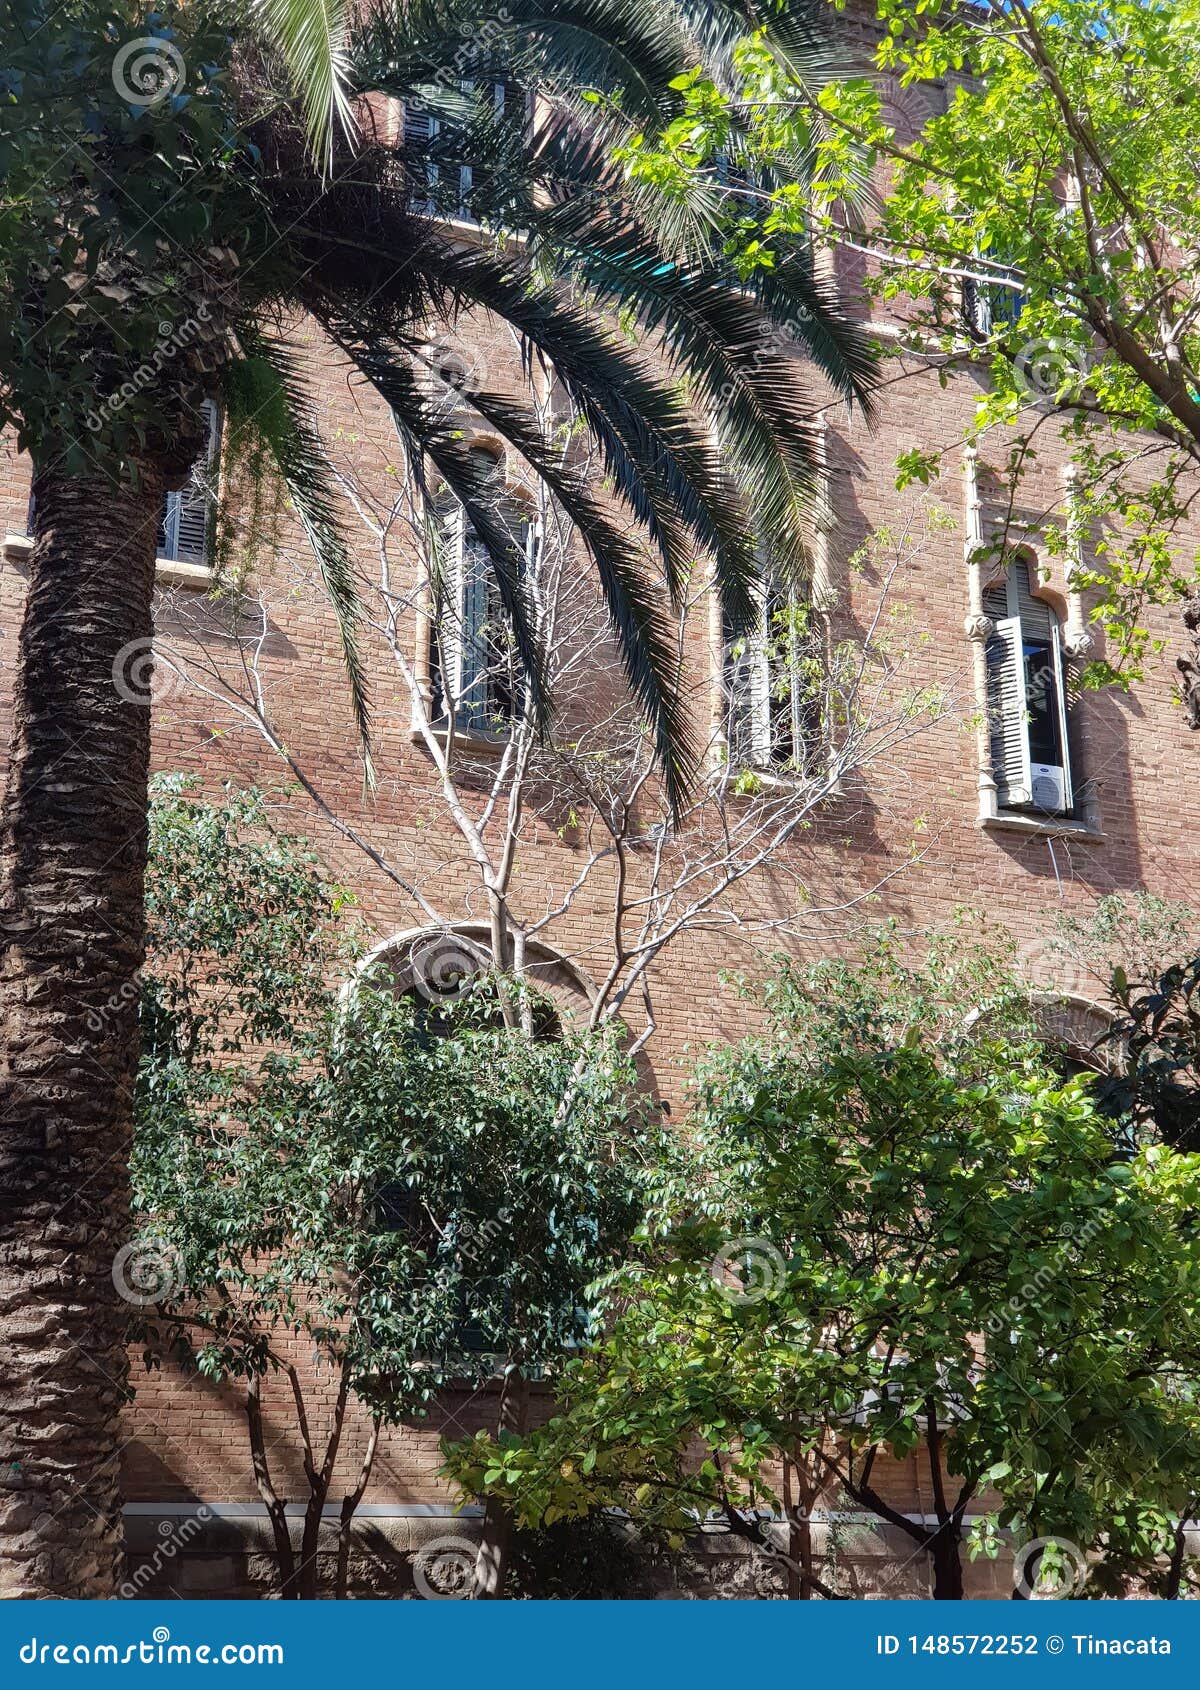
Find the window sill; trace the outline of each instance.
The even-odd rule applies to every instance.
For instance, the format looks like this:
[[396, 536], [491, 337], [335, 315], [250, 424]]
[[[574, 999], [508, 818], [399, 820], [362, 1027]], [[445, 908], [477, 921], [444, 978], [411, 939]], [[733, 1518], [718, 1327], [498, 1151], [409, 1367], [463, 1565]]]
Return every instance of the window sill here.
[[158, 557], [156, 561], [156, 584], [206, 592], [212, 587], [213, 571], [206, 566]]
[[[732, 773], [723, 768], [713, 773], [711, 785], [715, 793], [727, 800], [760, 798], [764, 793], [777, 794], [806, 791], [826, 785], [821, 801], [838, 799], [844, 795], [842, 780], [821, 776], [788, 775], [776, 772], [749, 768]], [[745, 777], [751, 778], [755, 783], [754, 789], [738, 790], [738, 782]]]
[[[456, 749], [472, 754], [499, 759], [508, 748], [511, 742], [508, 736], [493, 737], [457, 730], [453, 731], [443, 726], [433, 726], [430, 731], [439, 744], [448, 749], [452, 745]], [[409, 738], [414, 744], [421, 745], [425, 744], [425, 733], [420, 727], [414, 726], [409, 729]]]
[[1014, 832], [1026, 835], [1055, 838], [1060, 837], [1099, 842], [1106, 838], [1103, 829], [1085, 822], [1063, 818], [1029, 816], [1015, 812], [999, 812], [980, 819], [977, 825], [984, 831], [994, 830]]
[[[206, 592], [212, 585], [212, 571], [205, 566], [159, 557], [156, 561], [156, 580], [158, 584]], [[33, 551], [34, 542], [31, 536], [10, 533], [4, 535], [2, 545], [4, 556], [15, 561], [27, 559]]]
[[494, 242], [503, 247], [518, 249], [527, 246], [528, 238], [524, 233], [509, 231], [500, 232], [471, 218], [460, 216], [418, 201], [416, 205], [410, 203], [409, 210], [412, 215], [425, 221], [436, 224], [449, 231], [457, 238], [475, 243]]

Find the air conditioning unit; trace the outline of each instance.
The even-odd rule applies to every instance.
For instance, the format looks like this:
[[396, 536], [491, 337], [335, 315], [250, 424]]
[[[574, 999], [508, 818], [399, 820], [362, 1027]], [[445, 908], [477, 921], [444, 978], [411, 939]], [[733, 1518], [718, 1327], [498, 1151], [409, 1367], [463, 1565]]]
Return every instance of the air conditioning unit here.
[[1032, 803], [1035, 808], [1045, 812], [1061, 813], [1068, 808], [1067, 787], [1065, 771], [1061, 766], [1033, 763], [1030, 768]]

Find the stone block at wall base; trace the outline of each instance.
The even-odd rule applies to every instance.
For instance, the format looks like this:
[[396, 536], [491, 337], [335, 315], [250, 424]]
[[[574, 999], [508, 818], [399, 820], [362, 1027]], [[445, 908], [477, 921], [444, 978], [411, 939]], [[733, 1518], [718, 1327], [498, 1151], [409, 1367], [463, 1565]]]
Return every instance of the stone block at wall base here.
[[[279, 1583], [271, 1529], [261, 1513], [197, 1506], [184, 1512], [142, 1508], [126, 1515], [126, 1598], [278, 1599]], [[781, 1600], [787, 1596], [787, 1568], [781, 1560], [718, 1531], [697, 1532], [683, 1552], [672, 1554], [640, 1544], [619, 1524], [615, 1528], [636, 1550], [629, 1600]], [[423, 1549], [478, 1541], [480, 1518], [427, 1510], [365, 1513], [353, 1525], [347, 1596], [351, 1599], [420, 1600], [412, 1563]], [[924, 1558], [901, 1532], [866, 1521], [813, 1523], [814, 1572], [833, 1590], [849, 1599], [922, 1599], [930, 1596], [930, 1575]], [[966, 1595], [981, 1599], [1008, 1600], [1012, 1589], [1011, 1560], [1004, 1555], [996, 1561], [964, 1562]], [[317, 1558], [319, 1589], [332, 1599], [336, 1590], [338, 1537], [337, 1517], [326, 1517], [320, 1532]], [[288, 1518], [292, 1548], [300, 1549], [302, 1518]]]

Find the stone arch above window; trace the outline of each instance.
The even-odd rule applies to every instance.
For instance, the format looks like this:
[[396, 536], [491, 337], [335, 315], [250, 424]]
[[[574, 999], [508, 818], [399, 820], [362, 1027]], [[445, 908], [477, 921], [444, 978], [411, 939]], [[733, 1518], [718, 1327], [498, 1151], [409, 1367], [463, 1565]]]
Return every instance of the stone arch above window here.
[[[364, 970], [382, 962], [390, 970], [399, 992], [412, 994], [436, 1010], [460, 1000], [494, 965], [490, 925], [474, 921], [442, 925], [429, 925], [392, 935], [372, 948], [363, 964]], [[559, 1037], [564, 1023], [586, 1024], [596, 995], [596, 987], [576, 965], [549, 946], [533, 939], [522, 942], [513, 935], [509, 943], [522, 950], [514, 969], [528, 979], [537, 994], [546, 1000], [546, 1011], [533, 1029], [543, 1037]]]
[[1078, 996], [1047, 993], [1038, 997], [1036, 1011], [1038, 1029], [1044, 1043], [1060, 1054], [1069, 1070], [1111, 1075], [1119, 1066], [1119, 1055], [1114, 1046], [1103, 1043], [1111, 1028], [1111, 1018], [1099, 1005]]

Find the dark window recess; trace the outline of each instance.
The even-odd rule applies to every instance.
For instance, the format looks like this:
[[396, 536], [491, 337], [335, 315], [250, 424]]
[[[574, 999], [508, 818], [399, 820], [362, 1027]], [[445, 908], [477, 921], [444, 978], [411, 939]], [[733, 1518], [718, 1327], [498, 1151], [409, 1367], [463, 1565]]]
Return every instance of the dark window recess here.
[[988, 724], [998, 803], [1004, 810], [1029, 808], [1043, 814], [1070, 815], [1074, 806], [1068, 684], [1058, 620], [1050, 604], [1036, 595], [1036, 565], [1020, 555], [1011, 562], [1003, 578], [990, 585], [983, 596], [983, 609], [994, 625], [986, 646]]
[[208, 421], [208, 441], [183, 488], [167, 494], [157, 536], [157, 555], [160, 559], [203, 565], [208, 562], [213, 515], [215, 510], [215, 479], [219, 450], [219, 415], [212, 401], [205, 401], [205, 410]]
[[[405, 104], [403, 144], [411, 184], [410, 205], [419, 215], [448, 217], [472, 223], [478, 220], [471, 200], [485, 198], [490, 179], [484, 143], [481, 158], [463, 161], [464, 142], [460, 131], [416, 99]], [[482, 100], [490, 96], [490, 106], [483, 109], [496, 124], [514, 125], [524, 120], [525, 96], [514, 84], [500, 81], [479, 86], [469, 79], [460, 80], [459, 93]]]
[[[487, 549], [469, 525], [462, 510], [455, 505], [445, 516], [443, 530], [446, 537], [445, 602], [430, 634], [431, 718], [439, 726], [448, 723], [448, 694], [453, 696], [457, 730], [483, 738], [503, 738], [514, 720], [522, 700], [522, 671], [503, 601]], [[512, 525], [528, 556], [534, 541], [532, 527], [518, 512]]]
[[475, 1278], [463, 1272], [462, 1258], [469, 1264], [477, 1233], [498, 1240], [505, 1232], [499, 1220], [484, 1221], [477, 1228], [473, 1222], [462, 1223], [453, 1217], [436, 1228], [414, 1191], [398, 1179], [381, 1185], [375, 1197], [376, 1222], [381, 1230], [408, 1234], [411, 1245], [423, 1253], [433, 1275], [437, 1274], [440, 1254], [455, 1252], [454, 1272], [461, 1277], [455, 1296], [456, 1314], [446, 1345], [446, 1353], [469, 1355], [503, 1353], [508, 1303], [507, 1294], [500, 1297], [496, 1332], [492, 1331], [471, 1312], [474, 1307], [496, 1303], [496, 1281], [485, 1277]]
[[989, 335], [1014, 325], [1020, 317], [1024, 306], [1024, 296], [1021, 287], [1000, 282], [983, 282], [969, 276], [961, 281], [961, 310], [964, 321], [982, 335]]
[[787, 591], [773, 587], [763, 607], [758, 629], [736, 637], [727, 618], [723, 625], [726, 738], [731, 767], [804, 772], [820, 744], [821, 728], [820, 696], [813, 665], [814, 650]]

